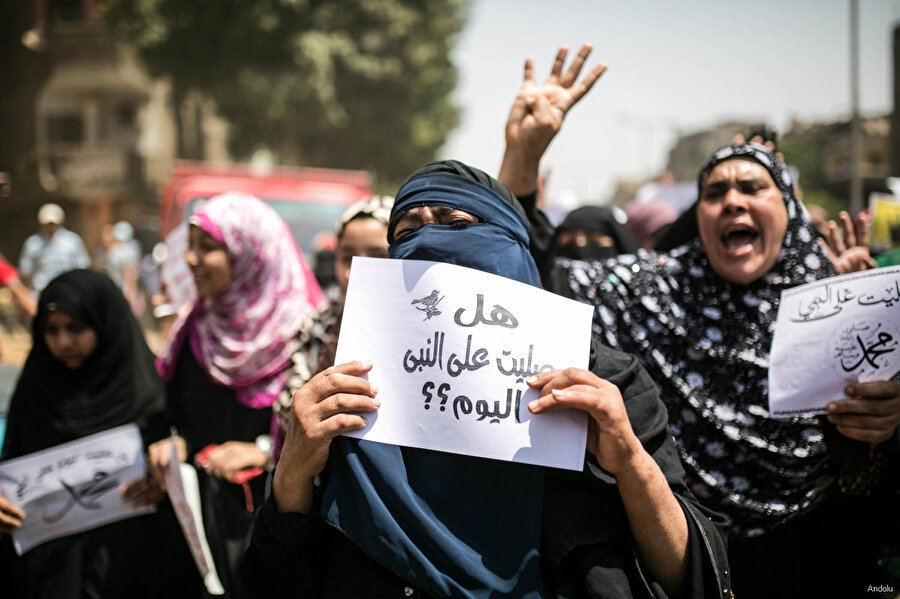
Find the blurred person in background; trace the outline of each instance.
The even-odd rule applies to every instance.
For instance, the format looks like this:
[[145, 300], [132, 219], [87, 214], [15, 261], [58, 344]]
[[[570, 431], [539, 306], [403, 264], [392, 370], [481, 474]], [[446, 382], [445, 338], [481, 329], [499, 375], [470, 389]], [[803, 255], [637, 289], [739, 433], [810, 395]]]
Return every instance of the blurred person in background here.
[[827, 211], [822, 206], [815, 204], [805, 204], [809, 218], [810, 223], [821, 233], [824, 235], [826, 231], [826, 227], [829, 220]]
[[275, 442], [276, 452], [280, 451], [281, 443], [290, 417], [293, 394], [316, 374], [333, 365], [345, 296], [349, 281], [352, 258], [356, 256], [387, 258], [388, 254], [387, 229], [394, 198], [376, 195], [356, 203], [343, 213], [337, 225], [332, 278], [336, 281], [339, 294], [305, 322], [298, 335], [299, 346], [291, 358], [292, 363], [289, 377], [274, 406], [280, 425], [280, 433]]
[[[36, 303], [34, 295], [20, 280], [17, 269], [0, 254], [0, 289], [7, 288], [12, 301], [6, 300], [2, 304], [11, 304], [0, 308], [11, 313], [4, 315], [6, 325], [17, 324], [19, 313], [29, 318], [33, 317], [36, 312]], [[0, 358], [3, 354], [3, 348], [0, 344]]]
[[17, 269], [0, 254], [0, 287], [5, 287], [9, 289], [15, 302], [17, 309], [29, 317], [33, 317], [37, 311], [37, 306], [34, 294], [24, 284], [21, 280]]
[[669, 225], [676, 220], [678, 215], [674, 208], [666, 201], [657, 199], [646, 202], [631, 202], [626, 208], [627, 219], [625, 226], [632, 234], [639, 248], [652, 250], [656, 242], [661, 236]]
[[[271, 407], [287, 379], [291, 356], [298, 349], [297, 333], [310, 314], [322, 304], [323, 296], [286, 224], [271, 207], [255, 197], [241, 193], [227, 193], [209, 199], [189, 220], [189, 244], [184, 258], [192, 271], [197, 297], [189, 311], [174, 324], [168, 346], [156, 364], [167, 385], [167, 418], [177, 432], [176, 448], [179, 460], [197, 465], [203, 520], [216, 569], [229, 598], [245, 596], [235, 570], [256, 508], [264, 498], [265, 476], [258, 476], [272, 465], [272, 434], [278, 429]], [[163, 438], [149, 447], [148, 466], [158, 482], [163, 485], [165, 469], [170, 467], [171, 439]]]
[[614, 257], [620, 254], [633, 254], [637, 248], [634, 238], [623, 223], [625, 219], [625, 215], [620, 208], [601, 206], [582, 206], [571, 211], [556, 228], [554, 245], [557, 255], [577, 259], [601, 259]]
[[134, 228], [128, 221], [118, 221], [111, 227], [112, 243], [105, 253], [105, 269], [110, 278], [119, 286], [136, 316], [140, 316], [144, 310], [145, 300], [139, 287], [139, 281], [141, 257], [141, 248], [139, 243], [134, 237]]
[[51, 280], [64, 272], [78, 268], [87, 268], [90, 264], [90, 259], [81, 237], [76, 233], [64, 227], [65, 213], [58, 204], [48, 203], [41, 206], [38, 213], [39, 232], [28, 237], [22, 247], [19, 263], [19, 270], [23, 282], [38, 294]]

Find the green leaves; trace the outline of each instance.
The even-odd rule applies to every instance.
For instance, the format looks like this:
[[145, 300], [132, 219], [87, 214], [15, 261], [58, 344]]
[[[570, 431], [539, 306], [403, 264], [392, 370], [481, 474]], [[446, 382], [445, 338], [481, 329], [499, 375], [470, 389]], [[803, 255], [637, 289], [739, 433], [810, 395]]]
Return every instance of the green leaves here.
[[468, 0], [190, 0], [105, 0], [102, 16], [119, 38], [136, 47], [153, 75], [170, 77], [179, 95], [197, 89], [215, 100], [220, 113], [232, 124], [232, 148], [237, 157], [244, 157], [261, 144], [266, 144], [284, 161], [320, 166], [373, 169], [382, 181], [398, 181], [433, 158], [458, 120], [458, 110], [448, 99], [458, 76], [449, 56], [463, 25]]

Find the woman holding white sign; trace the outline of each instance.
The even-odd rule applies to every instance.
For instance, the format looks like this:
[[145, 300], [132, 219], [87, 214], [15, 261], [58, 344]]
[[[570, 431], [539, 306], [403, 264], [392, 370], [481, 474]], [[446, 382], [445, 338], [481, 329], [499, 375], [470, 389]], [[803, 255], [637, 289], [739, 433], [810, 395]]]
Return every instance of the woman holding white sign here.
[[[829, 403], [826, 418], [801, 417], [783, 420], [768, 417], [767, 379], [772, 332], [782, 290], [837, 274], [835, 269], [866, 267], [868, 253], [850, 244], [838, 257], [825, 252], [794, 193], [792, 178], [785, 164], [768, 148], [751, 142], [722, 147], [703, 165], [698, 182], [699, 201], [671, 228], [666, 253], [641, 252], [614, 260], [585, 262], [561, 260], [545, 266], [547, 286], [561, 294], [596, 306], [595, 331], [606, 344], [636, 354], [659, 387], [692, 490], [704, 504], [732, 518], [730, 552], [737, 596], [762, 597], [803, 595], [858, 596], [880, 581], [877, 564], [884, 543], [898, 539], [896, 508], [898, 429], [900, 418], [900, 385], [888, 380], [848, 385], [845, 399]], [[574, 81], [591, 48], [585, 47], [565, 76], [561, 72], [566, 50], [560, 50], [550, 78], [540, 87], [534, 82], [530, 60], [526, 65], [525, 82], [507, 122], [507, 149], [500, 178], [523, 198], [535, 191], [540, 158], [563, 122]], [[553, 235], [541, 214], [530, 212], [538, 247]], [[847, 216], [844, 229], [853, 232]]]
[[[590, 415], [584, 472], [572, 472], [356, 440], [340, 434], [365, 427], [365, 414], [379, 409], [378, 392], [364, 377], [373, 363], [352, 362], [332, 367], [314, 377], [295, 394], [285, 447], [273, 478], [272, 496], [258, 515], [252, 541], [241, 567], [246, 586], [257, 596], [301, 595], [311, 596], [541, 597], [720, 596], [728, 586], [724, 546], [715, 513], [701, 511], [681, 480], [683, 474], [666, 427], [666, 414], [647, 375], [632, 357], [595, 345], [591, 371], [574, 368], [541, 373], [527, 380], [540, 396], [528, 406], [535, 418], [555, 409], [579, 409]], [[389, 227], [390, 257], [431, 260], [463, 265], [539, 287], [537, 270], [528, 250], [528, 231], [523, 211], [507, 188], [482, 172], [449, 160], [417, 171], [399, 191]]]
[[[188, 314], [175, 323], [169, 346], [156, 364], [167, 385], [167, 414], [177, 431], [176, 449], [179, 459], [197, 465], [203, 523], [217, 572], [229, 597], [244, 597], [236, 571], [254, 511], [264, 498], [264, 471], [272, 464], [271, 435], [277, 428], [272, 406], [287, 377], [291, 354], [298, 346], [297, 331], [324, 297], [283, 219], [261, 199], [242, 193], [227, 193], [209, 199], [190, 218], [189, 246], [184, 257], [192, 271], [198, 297]], [[161, 484], [172, 453], [172, 443], [168, 437], [151, 445], [147, 454], [150, 470]]]
[[[164, 431], [164, 386], [154, 369], [154, 357], [146, 343], [140, 327], [118, 287], [105, 275], [91, 270], [73, 270], [52, 280], [41, 294], [33, 326], [33, 344], [10, 404], [9, 423], [0, 457], [7, 460], [31, 454], [133, 422], [148, 441]], [[0, 568], [4, 598], [158, 597], [163, 593], [159, 575], [162, 539], [158, 533], [158, 514], [148, 514], [124, 520], [45, 542], [16, 557], [8, 538], [2, 538]], [[144, 477], [124, 485], [123, 494], [137, 505], [155, 505], [164, 495], [150, 477]], [[41, 518], [41, 514], [24, 514], [9, 497], [0, 496], [0, 535], [10, 534], [32, 518]], [[76, 500], [90, 502], [90, 492], [87, 488]], [[187, 555], [186, 544], [178, 548]], [[98, 483], [95, 490], [99, 495], [102, 485]]]

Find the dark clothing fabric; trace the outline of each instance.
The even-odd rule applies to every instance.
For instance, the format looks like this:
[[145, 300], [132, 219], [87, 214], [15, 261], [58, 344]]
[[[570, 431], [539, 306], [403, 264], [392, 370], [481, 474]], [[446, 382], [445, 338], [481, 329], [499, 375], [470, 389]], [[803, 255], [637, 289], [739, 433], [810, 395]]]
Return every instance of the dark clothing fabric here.
[[550, 277], [556, 255], [554, 250], [555, 234], [555, 228], [547, 216], [537, 205], [537, 192], [522, 196], [517, 196], [517, 200], [528, 220], [530, 238], [529, 243], [529, 251], [537, 266], [544, 289], [554, 290], [546, 284]]
[[[17, 558], [8, 537], [1, 540], [5, 547], [0, 550], [0, 578], [4, 597], [10, 599], [80, 599], [84, 597], [110, 598], [131, 597], [153, 599], [165, 596], [165, 586], [160, 577], [159, 559], [163, 548], [157, 525], [157, 514], [150, 514], [117, 522], [89, 531], [49, 541], [34, 548], [22, 556]], [[14, 563], [13, 570], [7, 570], [7, 559]]]
[[[167, 385], [168, 399], [167, 412], [169, 420], [186, 443], [189, 464], [193, 462], [195, 454], [210, 444], [219, 444], [229, 441], [253, 442], [259, 435], [268, 434], [271, 424], [272, 408], [253, 409], [237, 402], [234, 390], [214, 383], [200, 366], [186, 343], [178, 358], [173, 378]], [[226, 597], [245, 597], [237, 572], [237, 566], [246, 544], [246, 539], [253, 520], [253, 511], [248, 511], [242, 485], [229, 483], [198, 469], [197, 473], [205, 531], [218, 575], [226, 591]], [[265, 476], [259, 476], [249, 481], [253, 507], [258, 507], [264, 499]], [[194, 567], [194, 572], [185, 583], [195, 587], [200, 578]], [[179, 525], [171, 518], [167, 524], [171, 528]]]
[[[137, 423], [146, 442], [164, 431], [163, 409], [164, 405], [163, 386], [154, 369], [153, 359], [139, 326], [121, 292], [107, 276], [93, 271], [73, 270], [56, 278], [43, 290], [34, 322], [33, 344], [10, 404], [9, 422], [2, 453], [3, 459], [15, 458], [128, 423]], [[162, 596], [164, 588], [159, 574], [164, 545], [159, 526], [159, 514], [150, 514], [115, 522], [92, 530], [48, 541], [17, 557], [9, 538], [0, 539], [0, 581], [3, 597], [36, 599], [145, 597], [154, 598]], [[42, 335], [49, 311], [60, 311], [92, 329], [98, 338], [94, 352], [78, 369], [69, 369], [53, 357]]]
[[[540, 557], [544, 574], [545, 595], [563, 598], [598, 597], [665, 597], [658, 585], [643, 572], [635, 555], [623, 505], [614, 480], [589, 456], [581, 473], [546, 469]], [[364, 553], [338, 529], [324, 522], [319, 515], [278, 514], [270, 497], [260, 511], [241, 570], [245, 585], [253, 597], [396, 597], [401, 596], [428, 597], [421, 588], [379, 564], [381, 556]], [[666, 428], [666, 414], [647, 375], [634, 358], [598, 345], [592, 354], [593, 372], [619, 386], [635, 433], [662, 470], [685, 513], [689, 529], [690, 597], [719, 597], [731, 595], [721, 517], [700, 507], [687, 489], [675, 448]], [[509, 531], [499, 530], [496, 534], [502, 538]]]
[[179, 355], [174, 376], [167, 386], [168, 400], [167, 413], [171, 423], [188, 444], [188, 462], [193, 461], [194, 455], [208, 445], [234, 441], [254, 442], [257, 436], [269, 433], [272, 414], [271, 408], [253, 409], [236, 402], [234, 390], [214, 383], [200, 366], [186, 343]]
[[[734, 572], [733, 583], [736, 597], [760, 598], [789, 597], [839, 597], [843, 599], [860, 599], [879, 595], [869, 587], [892, 586], [895, 592], [900, 588], [900, 578], [889, 574], [885, 563], [888, 555], [900, 555], [900, 519], [897, 514], [900, 495], [884, 493], [869, 497], [842, 495], [834, 496], [813, 511], [791, 521], [763, 536], [746, 539], [733, 539], [730, 544], [730, 563]], [[900, 477], [896, 469], [891, 475]]]

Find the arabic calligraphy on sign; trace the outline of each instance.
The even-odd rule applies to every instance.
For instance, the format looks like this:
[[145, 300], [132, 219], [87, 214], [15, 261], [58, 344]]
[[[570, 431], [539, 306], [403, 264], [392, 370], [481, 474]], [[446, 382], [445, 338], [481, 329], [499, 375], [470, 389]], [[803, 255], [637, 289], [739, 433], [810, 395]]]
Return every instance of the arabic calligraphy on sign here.
[[839, 330], [832, 341], [832, 347], [835, 358], [835, 368], [840, 375], [870, 376], [880, 372], [886, 372], [890, 376], [889, 368], [897, 362], [898, 345], [900, 338], [896, 331], [892, 331], [883, 323], [870, 320], [857, 320]]
[[895, 303], [900, 304], [900, 281], [895, 281], [874, 293], [860, 293], [852, 287], [851, 281], [840, 284], [825, 285], [797, 304], [797, 314], [789, 319], [794, 322], [804, 322], [821, 320], [839, 314], [845, 310], [846, 304], [853, 303], [859, 306], [882, 306], [890, 309]]
[[[450, 404], [453, 415], [457, 421], [460, 420], [460, 414], [467, 416], [475, 412], [476, 416], [475, 420], [480, 422], [489, 418], [488, 423], [499, 423], [512, 415], [516, 423], [521, 423], [520, 411], [523, 392], [522, 388], [517, 389], [507, 388], [506, 393], [506, 402], [494, 400], [491, 407], [487, 399], [479, 399], [474, 402], [467, 395], [457, 395]], [[451, 385], [447, 383], [437, 385], [433, 382], [429, 381], [422, 386], [422, 394], [424, 398], [423, 409], [430, 410], [434, 399], [440, 400], [437, 404], [439, 412], [445, 412], [451, 393]], [[516, 382], [523, 383], [523, 379], [519, 378]]]
[[458, 325], [464, 327], [473, 327], [479, 324], [483, 324], [491, 326], [498, 326], [513, 329], [518, 327], [518, 320], [513, 314], [500, 305], [495, 304], [491, 310], [489, 319], [485, 317], [483, 308], [484, 306], [484, 298], [483, 294], [477, 294], [476, 299], [476, 307], [469, 323], [464, 323], [462, 319], [466, 309], [461, 307], [454, 313], [454, 322]]

